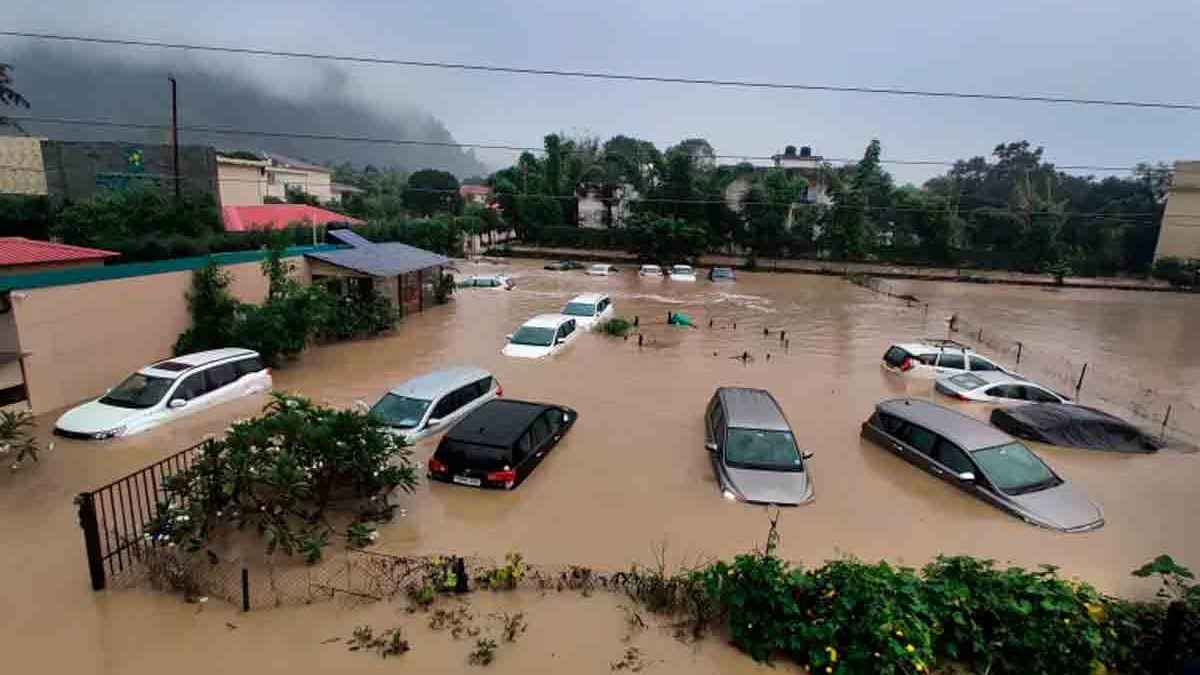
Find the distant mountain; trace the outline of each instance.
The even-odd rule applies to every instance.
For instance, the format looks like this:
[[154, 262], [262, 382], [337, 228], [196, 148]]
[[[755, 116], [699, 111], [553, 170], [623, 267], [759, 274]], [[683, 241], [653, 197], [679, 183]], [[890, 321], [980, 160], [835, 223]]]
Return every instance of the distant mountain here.
[[[416, 107], [392, 111], [363, 103], [346, 95], [345, 73], [337, 69], [317, 68], [302, 60], [288, 62], [313, 72], [316, 93], [303, 98], [285, 97], [255, 84], [253, 80], [204, 68], [189, 60], [134, 62], [105, 58], [84, 50], [51, 49], [39, 46], [4, 54], [3, 61], [12, 64], [15, 88], [31, 102], [31, 110], [9, 109], [9, 114], [70, 118], [97, 118], [125, 122], [166, 124], [169, 119], [168, 70], [179, 80], [179, 124], [263, 131], [446, 142], [454, 142], [453, 136], [438, 119]], [[182, 133], [180, 143], [213, 145], [224, 150], [244, 149], [275, 152], [319, 163], [348, 161], [359, 168], [368, 164], [412, 170], [435, 167], [462, 177], [489, 172], [473, 153], [454, 148], [394, 145], [260, 136]], [[21, 123], [30, 134], [63, 140], [116, 140], [150, 143], [166, 143], [166, 132], [34, 123]]]

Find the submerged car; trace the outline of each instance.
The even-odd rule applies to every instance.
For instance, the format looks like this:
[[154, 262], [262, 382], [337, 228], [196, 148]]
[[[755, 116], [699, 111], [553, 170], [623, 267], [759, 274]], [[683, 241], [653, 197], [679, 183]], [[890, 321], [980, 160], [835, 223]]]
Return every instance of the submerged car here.
[[445, 435], [427, 465], [429, 478], [466, 486], [511, 489], [523, 482], [570, 429], [577, 418], [577, 413], [566, 406], [500, 399], [487, 403], [464, 418]]
[[638, 274], [642, 277], [648, 277], [661, 278], [663, 275], [663, 270], [659, 265], [651, 264], [645, 264], [640, 267]]
[[1066, 403], [1070, 402], [1069, 398], [1041, 385], [1002, 371], [979, 371], [939, 377], [935, 384], [935, 389], [944, 395], [961, 400], [969, 401], [1003, 403], [1019, 401]]
[[503, 355], [520, 358], [543, 358], [559, 352], [575, 339], [579, 333], [576, 329], [576, 318], [557, 314], [542, 314], [534, 317], [527, 321], [513, 334], [508, 337], [508, 343], [502, 350]]
[[1162, 440], [1149, 435], [1130, 423], [1097, 409], [1078, 405], [1062, 405], [1051, 403], [1038, 403], [993, 411], [990, 418], [992, 424], [1015, 436], [1029, 440], [1061, 446], [1122, 452], [1148, 453], [1157, 451], [1164, 446]]
[[735, 273], [732, 267], [712, 267], [708, 273], [708, 279], [713, 282], [724, 281], [735, 281]]
[[448, 428], [461, 418], [488, 401], [503, 395], [503, 390], [498, 380], [488, 371], [476, 367], [460, 366], [437, 370], [404, 382], [383, 395], [370, 409], [370, 414], [385, 425], [389, 432], [411, 443]]
[[516, 286], [511, 278], [505, 275], [479, 275], [466, 277], [463, 281], [459, 283], [459, 287], [468, 288], [489, 288], [505, 290], [510, 290]]
[[1104, 524], [1103, 511], [1078, 488], [1058, 475], [1025, 445], [1002, 431], [973, 418], [921, 399], [903, 398], [878, 403], [875, 412], [862, 426], [862, 436], [956, 487], [1033, 524], [1065, 532], [1083, 532], [1097, 529]]
[[695, 270], [689, 265], [678, 264], [672, 266], [669, 275], [670, 280], [675, 281], [696, 281], [696, 277]]
[[246, 396], [270, 390], [273, 384], [271, 375], [258, 353], [247, 349], [225, 348], [179, 356], [144, 367], [99, 398], [81, 405], [65, 413], [57, 420], [54, 431], [63, 437], [99, 440], [136, 434], [215, 405]]
[[551, 263], [544, 266], [544, 269], [552, 271], [568, 271], [572, 270], [583, 269], [584, 265], [578, 262], [570, 260], [564, 260]]
[[610, 264], [593, 264], [588, 269], [586, 273], [592, 276], [609, 276], [617, 273], [617, 268]]
[[882, 368], [894, 373], [930, 378], [966, 372], [977, 372], [998, 371], [1012, 374], [996, 363], [976, 353], [969, 347], [954, 340], [932, 339], [926, 339], [909, 343], [897, 343], [890, 346], [883, 356]]
[[595, 293], [585, 293], [571, 299], [563, 308], [561, 313], [566, 316], [575, 317], [577, 329], [590, 330], [613, 316], [614, 309], [611, 299], [606, 295]]
[[814, 497], [813, 485], [805, 461], [813, 456], [799, 449], [787, 420], [773, 396], [765, 390], [730, 387], [722, 387], [717, 389], [709, 403], [705, 416], [706, 444], [722, 496], [729, 500], [763, 504], [796, 505], [811, 501]]

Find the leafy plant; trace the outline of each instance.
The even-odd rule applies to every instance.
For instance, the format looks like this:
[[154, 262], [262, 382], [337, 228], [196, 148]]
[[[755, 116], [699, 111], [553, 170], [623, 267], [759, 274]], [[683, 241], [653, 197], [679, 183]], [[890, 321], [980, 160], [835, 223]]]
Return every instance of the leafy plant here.
[[[0, 455], [7, 455], [15, 453], [14, 462], [9, 468], [14, 471], [19, 469], [28, 458], [39, 462], [39, 445], [32, 432], [35, 422], [34, 416], [29, 411], [16, 411], [0, 410]], [[50, 443], [46, 448], [53, 451], [54, 444]]]
[[[417, 480], [409, 449], [386, 431], [378, 420], [360, 411], [324, 408], [302, 397], [273, 392], [262, 416], [232, 424], [224, 438], [208, 442], [193, 465], [163, 482], [167, 498], [147, 530], [152, 541], [161, 544], [179, 544], [189, 551], [204, 550], [212, 538], [227, 528], [254, 527], [265, 541], [267, 553], [301, 554], [309, 563], [318, 561], [336, 531], [328, 512], [334, 502], [351, 504], [357, 523], [390, 517], [393, 508], [388, 497], [397, 488], [411, 492]], [[351, 528], [347, 533], [356, 536], [363, 530]]]
[[491, 664], [495, 657], [495, 652], [498, 646], [495, 640], [488, 638], [481, 638], [476, 641], [476, 647], [469, 655], [468, 661], [472, 665], [483, 666], [487, 666]]
[[526, 631], [528, 626], [524, 619], [524, 614], [520, 612], [514, 614], [504, 613], [492, 616], [501, 622], [501, 633], [503, 641], [510, 643], [515, 642], [518, 636]]
[[514, 590], [523, 579], [526, 572], [526, 568], [523, 557], [520, 553], [511, 552], [505, 555], [505, 564], [499, 567], [483, 571], [476, 579], [480, 587], [495, 590]]
[[446, 304], [453, 295], [456, 285], [455, 280], [453, 275], [449, 273], [443, 273], [439, 279], [435, 288], [435, 300], [437, 304]]
[[632, 322], [620, 316], [609, 319], [599, 324], [598, 330], [603, 334], [615, 337], [625, 337], [633, 328]]
[[377, 635], [370, 626], [359, 626], [354, 629], [351, 637], [347, 642], [349, 652], [364, 650], [374, 651], [382, 658], [401, 655], [411, 650], [411, 646], [408, 640], [404, 638], [402, 628], [398, 627], [389, 629]]
[[1131, 573], [1134, 577], [1145, 578], [1157, 575], [1160, 579], [1161, 586], [1157, 593], [1157, 597], [1170, 601], [1200, 602], [1200, 585], [1193, 583], [1195, 576], [1189, 568], [1177, 564], [1170, 555], [1161, 554]]

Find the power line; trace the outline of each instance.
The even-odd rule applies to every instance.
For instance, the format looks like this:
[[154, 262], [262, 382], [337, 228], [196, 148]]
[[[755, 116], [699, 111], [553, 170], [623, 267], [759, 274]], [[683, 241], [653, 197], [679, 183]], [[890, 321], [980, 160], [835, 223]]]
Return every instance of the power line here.
[[[544, 148], [511, 144], [468, 143], [320, 133], [312, 132], [284, 132], [201, 125], [179, 125], [178, 130], [199, 134], [280, 138], [405, 146], [421, 146], [464, 149], [499, 150], [519, 152], [544, 153]], [[104, 119], [68, 118], [28, 116], [7, 116], [8, 120], [47, 124], [156, 131], [169, 129], [169, 125], [152, 123], [126, 122]], [[1075, 165], [1053, 165], [1056, 170], [1069, 170], [1107, 172], [1130, 172], [1138, 170], [1138, 166], [1094, 165], [1079, 164]], [[941, 166], [954, 167], [962, 160], [888, 159], [881, 158], [879, 163], [902, 165]], [[777, 155], [713, 154], [713, 158], [752, 161], [774, 161]], [[861, 160], [852, 158], [820, 157], [813, 160], [851, 164]], [[1155, 167], [1146, 162], [1145, 171], [1168, 173], [1174, 170], [1168, 167]]]
[[1200, 104], [1129, 100], [1125, 99], [1103, 99], [1045, 95], [1013, 94], [911, 89], [896, 87], [875, 87], [813, 84], [633, 74], [611, 72], [518, 67], [471, 63], [359, 56], [157, 41], [19, 31], [0, 31], [0, 35], [45, 40], [107, 45], [306, 59], [377, 65], [391, 65], [450, 70], [588, 79], [674, 84], [702, 85], [737, 88], [810, 91], [956, 99], [966, 99], [1156, 109], [1200, 112]]

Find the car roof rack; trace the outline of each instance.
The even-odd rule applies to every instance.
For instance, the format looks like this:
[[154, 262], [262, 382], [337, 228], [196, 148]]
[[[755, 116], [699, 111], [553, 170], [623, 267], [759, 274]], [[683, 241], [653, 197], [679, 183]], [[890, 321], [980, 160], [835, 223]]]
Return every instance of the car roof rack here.
[[941, 348], [953, 348], [963, 350], [965, 351], [970, 349], [969, 346], [955, 340], [949, 339], [923, 338], [921, 342], [928, 345]]

